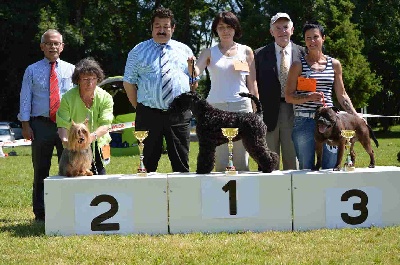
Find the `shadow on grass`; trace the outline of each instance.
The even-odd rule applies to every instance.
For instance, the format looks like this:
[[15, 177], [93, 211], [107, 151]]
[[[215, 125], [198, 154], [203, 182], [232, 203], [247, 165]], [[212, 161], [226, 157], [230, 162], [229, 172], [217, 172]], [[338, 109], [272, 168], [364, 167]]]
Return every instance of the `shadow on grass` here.
[[45, 223], [43, 222], [36, 222], [34, 221], [26, 222], [26, 220], [18, 220], [0, 219], [0, 233], [5, 232], [9, 232], [12, 236], [17, 237], [40, 237], [45, 235]]
[[386, 131], [388, 132], [380, 131], [374, 131], [375, 136], [378, 138], [387, 139], [391, 138], [395, 138], [400, 139], [400, 131]]

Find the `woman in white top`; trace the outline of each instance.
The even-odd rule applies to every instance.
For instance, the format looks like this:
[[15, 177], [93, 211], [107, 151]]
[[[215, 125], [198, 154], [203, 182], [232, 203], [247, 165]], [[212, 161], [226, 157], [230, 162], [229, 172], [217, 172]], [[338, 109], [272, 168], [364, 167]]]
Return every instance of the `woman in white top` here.
[[[240, 24], [238, 19], [232, 12], [224, 11], [217, 14], [212, 24], [212, 30], [214, 35], [219, 37], [219, 43], [211, 48], [204, 49], [201, 53], [195, 65], [195, 76], [200, 75], [207, 66], [210, 74], [211, 88], [207, 100], [210, 104], [219, 109], [236, 112], [252, 112], [252, 104], [250, 98], [244, 98], [239, 95], [240, 92], [248, 92], [258, 97], [254, 60], [254, 53], [250, 47], [236, 43], [234, 40], [240, 38], [242, 34]], [[234, 142], [233, 153], [233, 163], [238, 171], [249, 171], [248, 159], [249, 155], [245, 150], [241, 141]], [[219, 172], [224, 171], [228, 163], [228, 149], [227, 145], [217, 146], [216, 155], [216, 162], [215, 171]], [[192, 73], [192, 61], [196, 59], [192, 57], [188, 59], [189, 73]]]

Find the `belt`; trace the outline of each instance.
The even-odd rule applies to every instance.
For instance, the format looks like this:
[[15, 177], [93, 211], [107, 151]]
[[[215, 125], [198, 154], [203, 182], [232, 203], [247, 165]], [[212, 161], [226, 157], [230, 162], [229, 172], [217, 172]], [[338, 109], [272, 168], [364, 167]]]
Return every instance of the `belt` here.
[[51, 121], [49, 117], [41, 116], [35, 116], [30, 118], [32, 119], [30, 120], [36, 120], [47, 121], [51, 122], [49, 121], [54, 122], [52, 121]]
[[312, 112], [307, 112], [295, 111], [294, 114], [294, 116], [301, 117], [310, 118], [314, 118], [314, 113]]
[[146, 106], [141, 103], [138, 103], [139, 106], [140, 104], [142, 108], [146, 108], [152, 111], [162, 113], [167, 113], [168, 111], [168, 109], [162, 109], [154, 108]]

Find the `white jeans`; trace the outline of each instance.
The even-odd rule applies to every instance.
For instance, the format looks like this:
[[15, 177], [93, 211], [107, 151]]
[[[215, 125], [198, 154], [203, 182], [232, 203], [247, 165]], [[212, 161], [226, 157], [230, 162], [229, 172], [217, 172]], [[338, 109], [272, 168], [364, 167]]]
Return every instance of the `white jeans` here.
[[[241, 140], [233, 143], [233, 163], [237, 171], [249, 171], [249, 164], [248, 162], [249, 158], [249, 154], [245, 149], [243, 145]], [[234, 112], [252, 112], [252, 105], [250, 99], [246, 98], [245, 100], [235, 102], [217, 103], [211, 104], [216, 108], [223, 110]], [[229, 158], [228, 159], [229, 154], [228, 145], [224, 144], [217, 147], [216, 149], [216, 153], [215, 172], [224, 172], [228, 164]]]

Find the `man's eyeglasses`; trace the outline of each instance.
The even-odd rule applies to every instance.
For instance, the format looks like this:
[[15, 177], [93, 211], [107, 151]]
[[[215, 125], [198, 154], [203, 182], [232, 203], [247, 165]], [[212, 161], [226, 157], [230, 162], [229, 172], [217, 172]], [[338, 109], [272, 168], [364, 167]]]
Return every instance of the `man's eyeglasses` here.
[[98, 78], [80, 78], [81, 81], [84, 82], [88, 83], [97, 82]]
[[60, 42], [44, 42], [44, 44], [48, 47], [52, 47], [53, 46], [57, 48], [61, 46], [62, 43]]

